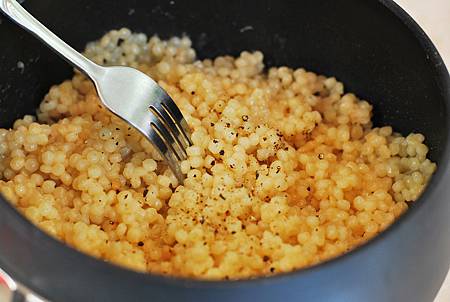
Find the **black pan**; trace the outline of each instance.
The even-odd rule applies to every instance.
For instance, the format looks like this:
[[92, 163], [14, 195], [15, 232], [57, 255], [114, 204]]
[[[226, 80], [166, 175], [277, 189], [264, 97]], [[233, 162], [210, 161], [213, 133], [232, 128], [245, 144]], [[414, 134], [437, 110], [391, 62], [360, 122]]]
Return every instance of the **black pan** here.
[[[171, 0], [133, 0], [123, 1], [101, 0], [26, 0], [24, 6], [68, 42], [81, 50], [87, 41], [96, 39], [110, 29], [125, 26], [135, 30], [167, 37], [186, 33], [192, 38], [201, 58], [227, 54], [237, 54], [242, 50], [261, 50], [266, 54], [265, 65], [284, 65], [306, 68], [322, 74], [333, 75], [346, 84], [346, 89], [372, 102], [375, 109], [375, 124], [388, 124], [404, 134], [417, 130], [426, 136], [432, 160], [437, 162], [438, 170], [424, 194], [405, 215], [388, 230], [364, 246], [336, 259], [311, 268], [277, 276], [240, 281], [205, 282], [136, 273], [88, 257], [52, 239], [33, 226], [4, 201], [0, 199], [0, 266], [15, 280], [51, 301], [267, 301], [432, 301], [449, 267], [450, 243], [450, 179], [449, 156], [450, 79], [442, 60], [431, 42], [413, 20], [390, 0], [238, 0]], [[0, 28], [0, 127], [9, 127], [17, 117], [32, 113], [50, 86], [71, 76], [71, 68], [27, 33], [3, 18]], [[18, 60], [25, 64], [24, 70], [16, 68]]]

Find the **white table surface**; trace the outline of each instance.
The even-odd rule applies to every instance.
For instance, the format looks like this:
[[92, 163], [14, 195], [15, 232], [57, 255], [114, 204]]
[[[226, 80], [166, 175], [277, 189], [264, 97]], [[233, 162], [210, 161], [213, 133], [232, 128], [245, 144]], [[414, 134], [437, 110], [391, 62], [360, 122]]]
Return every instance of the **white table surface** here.
[[[450, 0], [394, 0], [402, 7], [415, 19], [433, 41], [444, 60], [448, 69], [450, 70]], [[450, 302], [450, 272], [449, 272], [434, 302]]]
[[[436, 45], [448, 68], [450, 69], [450, 0], [396, 0], [396, 2], [412, 15], [415, 19], [427, 33]], [[449, 272], [434, 302], [446, 302], [450, 301], [450, 272]], [[0, 300], [4, 299], [2, 293], [2, 289], [0, 286]]]

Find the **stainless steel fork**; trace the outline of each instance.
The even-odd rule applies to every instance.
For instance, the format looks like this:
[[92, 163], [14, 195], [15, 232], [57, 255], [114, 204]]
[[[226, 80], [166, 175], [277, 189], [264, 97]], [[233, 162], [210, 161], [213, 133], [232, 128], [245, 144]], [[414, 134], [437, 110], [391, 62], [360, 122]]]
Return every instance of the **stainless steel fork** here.
[[191, 145], [189, 128], [180, 110], [167, 93], [153, 80], [143, 73], [133, 68], [120, 66], [114, 67], [105, 67], [98, 65], [86, 58], [64, 42], [33, 17], [16, 0], [0, 0], [0, 10], [19, 25], [36, 36], [67, 61], [86, 75], [94, 82], [99, 96], [104, 105], [112, 112], [137, 129], [151, 142], [165, 160], [180, 183], [185, 179], [180, 169], [180, 163], [187, 158], [186, 148]]

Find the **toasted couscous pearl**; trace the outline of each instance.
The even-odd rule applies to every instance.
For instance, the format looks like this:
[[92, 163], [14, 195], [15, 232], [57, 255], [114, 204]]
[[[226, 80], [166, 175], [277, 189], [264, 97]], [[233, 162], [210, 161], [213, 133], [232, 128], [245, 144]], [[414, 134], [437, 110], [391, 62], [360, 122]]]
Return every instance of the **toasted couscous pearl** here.
[[408, 208], [408, 203], [417, 199], [437, 166], [426, 158], [428, 149], [421, 134], [402, 136], [389, 127], [372, 128], [371, 105], [350, 93], [344, 94], [344, 86], [334, 78], [328, 78], [300, 69], [273, 67], [264, 75], [263, 53], [243, 51], [238, 58], [227, 56], [195, 62], [195, 52], [188, 37], [162, 40], [155, 35], [151, 39], [124, 28], [110, 32], [98, 41], [89, 43], [84, 53], [99, 64], [133, 66], [150, 75], [170, 94], [182, 111], [191, 128], [193, 146], [186, 149], [188, 157], [181, 165], [181, 171], [187, 176], [183, 186], [179, 185], [152, 145], [136, 131], [106, 110], [100, 103], [92, 83], [78, 73], [70, 80], [51, 88], [38, 109], [37, 118], [27, 116], [16, 121], [12, 130], [0, 129], [0, 192], [27, 217], [49, 234], [86, 253], [135, 270], [208, 279], [241, 278], [284, 272], [312, 265], [344, 253], [368, 240], [386, 228]]

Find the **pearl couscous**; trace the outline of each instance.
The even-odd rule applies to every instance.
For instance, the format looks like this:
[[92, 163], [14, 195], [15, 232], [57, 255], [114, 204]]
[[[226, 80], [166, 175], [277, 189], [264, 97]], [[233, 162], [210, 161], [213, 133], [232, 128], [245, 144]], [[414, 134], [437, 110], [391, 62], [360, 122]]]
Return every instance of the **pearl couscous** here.
[[122, 29], [109, 33], [99, 40], [88, 44], [84, 54], [100, 64], [134, 66], [156, 79], [178, 104], [192, 130], [193, 146], [187, 150], [189, 158], [182, 163], [182, 170], [187, 176], [184, 185], [180, 185], [147, 140], [103, 107], [91, 82], [77, 72], [72, 79], [51, 88], [38, 109], [37, 117], [27, 116], [16, 121], [12, 129], [0, 129], [0, 192], [29, 219], [52, 236], [87, 254], [139, 271], [209, 279], [233, 279], [280, 273], [309, 266], [342, 254], [372, 238], [386, 228], [408, 208], [408, 204], [418, 198], [437, 166], [426, 158], [428, 150], [422, 134], [399, 135], [390, 127], [373, 128], [371, 121], [371, 105], [350, 93], [344, 93], [344, 86], [334, 78], [328, 78], [300, 69], [274, 67], [265, 72], [262, 52], [242, 52], [238, 58], [226, 56], [197, 61], [189, 37], [173, 38], [167, 41]]

